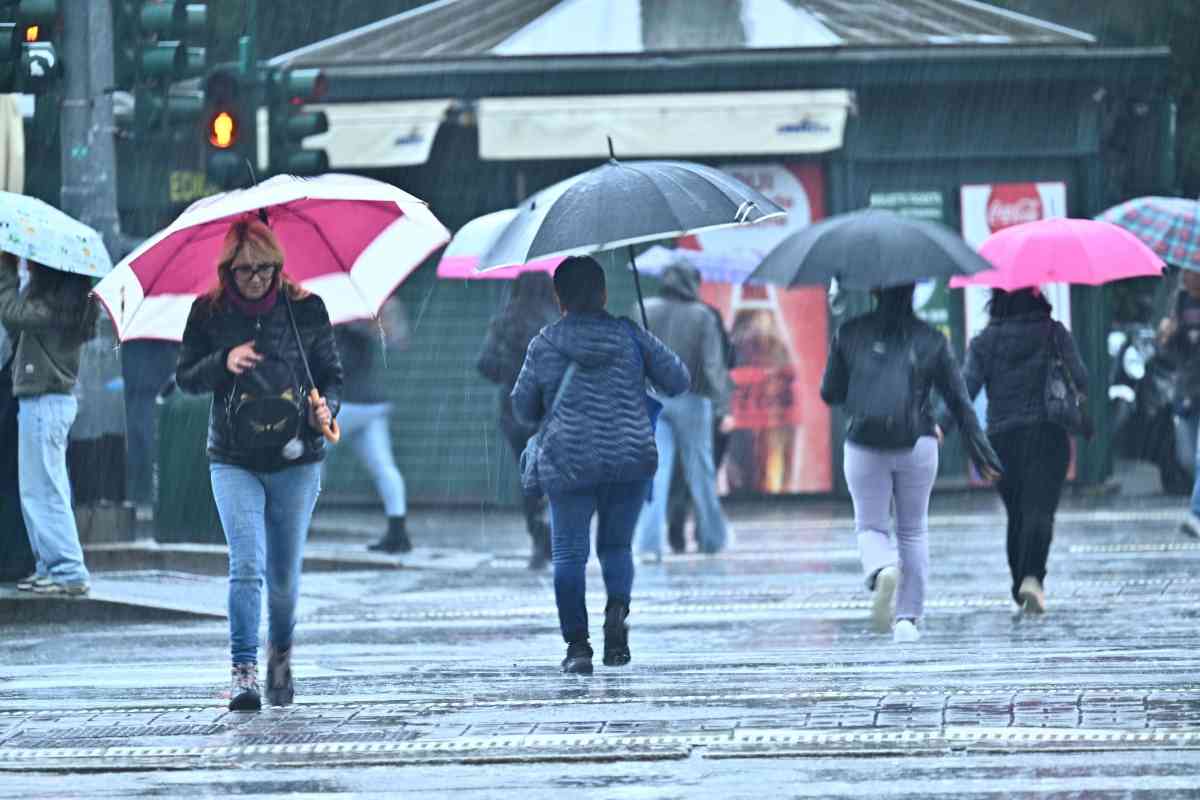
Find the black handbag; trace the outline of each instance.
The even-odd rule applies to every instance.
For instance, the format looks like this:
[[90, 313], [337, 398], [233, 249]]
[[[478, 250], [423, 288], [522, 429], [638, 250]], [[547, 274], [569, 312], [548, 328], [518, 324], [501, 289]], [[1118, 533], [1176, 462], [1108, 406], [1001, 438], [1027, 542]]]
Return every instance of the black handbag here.
[[1044, 400], [1048, 421], [1062, 427], [1073, 435], [1083, 435], [1090, 438], [1091, 434], [1090, 418], [1086, 406], [1087, 399], [1076, 384], [1069, 368], [1065, 363], [1056, 327], [1052, 321], [1050, 329], [1051, 352], [1044, 390]]

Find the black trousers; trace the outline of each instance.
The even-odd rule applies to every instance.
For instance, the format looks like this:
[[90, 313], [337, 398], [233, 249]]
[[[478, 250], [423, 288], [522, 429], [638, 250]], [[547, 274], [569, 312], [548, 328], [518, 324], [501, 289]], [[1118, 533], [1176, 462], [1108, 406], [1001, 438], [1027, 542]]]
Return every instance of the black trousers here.
[[1012, 593], [1015, 601], [1020, 584], [1025, 577], [1032, 576], [1044, 583], [1048, 556], [1053, 534], [1054, 518], [1061, 496], [1069, 464], [1070, 450], [1069, 437], [1063, 428], [1048, 422], [1009, 430], [988, 436], [1005, 470], [997, 486], [1007, 511], [1007, 551], [1012, 580]]
[[[545, 497], [534, 497], [522, 494], [523, 510], [528, 531], [536, 546], [543, 548], [548, 555], [550, 545], [547, 501]], [[520, 457], [531, 434], [527, 430], [512, 424], [507, 424], [502, 419], [500, 427], [512, 450], [519, 468]]]

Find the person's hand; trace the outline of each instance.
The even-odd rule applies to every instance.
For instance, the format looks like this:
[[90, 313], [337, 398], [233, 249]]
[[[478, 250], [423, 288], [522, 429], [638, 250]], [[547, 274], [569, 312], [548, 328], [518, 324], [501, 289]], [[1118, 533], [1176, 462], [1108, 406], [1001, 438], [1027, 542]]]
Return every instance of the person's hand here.
[[721, 420], [719, 424], [719, 431], [723, 434], [728, 434], [735, 430], [736, 425], [734, 417], [731, 415], [725, 415]]
[[254, 349], [255, 342], [251, 340], [231, 349], [226, 361], [227, 370], [235, 375], [240, 375], [256, 366], [264, 357]]
[[310, 400], [308, 416], [308, 422], [310, 427], [317, 431], [321, 431], [332, 422], [333, 416], [324, 398], [318, 397], [315, 402]]
[[1165, 344], [1175, 333], [1177, 329], [1177, 323], [1175, 319], [1171, 317], [1167, 317], [1160, 321], [1158, 328], [1158, 338], [1160, 344]]
[[980, 465], [979, 468], [980, 475], [987, 481], [991, 482], [995, 482], [999, 480], [1001, 476], [1000, 471], [988, 465]]
[[945, 439], [945, 434], [943, 430], [940, 425], [935, 424], [935, 435], [938, 442], [938, 446], [941, 447], [944, 445]]

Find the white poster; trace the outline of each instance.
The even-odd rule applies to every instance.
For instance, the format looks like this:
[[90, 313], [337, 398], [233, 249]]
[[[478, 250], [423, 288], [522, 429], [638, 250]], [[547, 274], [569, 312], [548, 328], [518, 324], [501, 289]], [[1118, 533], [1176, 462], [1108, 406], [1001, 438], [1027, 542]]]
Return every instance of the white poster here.
[[[965, 185], [961, 187], [961, 214], [963, 238], [973, 247], [979, 248], [990, 235], [1005, 228], [1042, 219], [1067, 216], [1066, 199], [1066, 184], [1062, 182], [1012, 183]], [[965, 330], [968, 342], [986, 326], [988, 319], [986, 305], [990, 297], [990, 290], [983, 287], [969, 287], [964, 290]], [[1041, 289], [1053, 307], [1053, 316], [1070, 329], [1070, 293], [1068, 284], [1046, 284]]]

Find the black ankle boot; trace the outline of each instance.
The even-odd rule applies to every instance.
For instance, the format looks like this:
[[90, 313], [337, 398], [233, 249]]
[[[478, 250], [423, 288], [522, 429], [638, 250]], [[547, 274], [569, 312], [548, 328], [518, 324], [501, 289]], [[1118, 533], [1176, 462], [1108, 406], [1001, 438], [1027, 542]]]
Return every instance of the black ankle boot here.
[[387, 533], [378, 541], [368, 546], [369, 550], [373, 551], [391, 553], [406, 553], [411, 551], [413, 547], [406, 531], [406, 517], [388, 517], [389, 526]]
[[604, 649], [603, 662], [605, 666], [622, 666], [628, 664], [632, 658], [628, 643], [628, 626], [625, 621], [629, 613], [629, 607], [625, 603], [611, 602], [606, 606], [604, 629]]
[[569, 674], [593, 675], [593, 666], [592, 661], [593, 651], [587, 639], [578, 642], [572, 642], [568, 644], [567, 653], [562, 662], [562, 672]]

